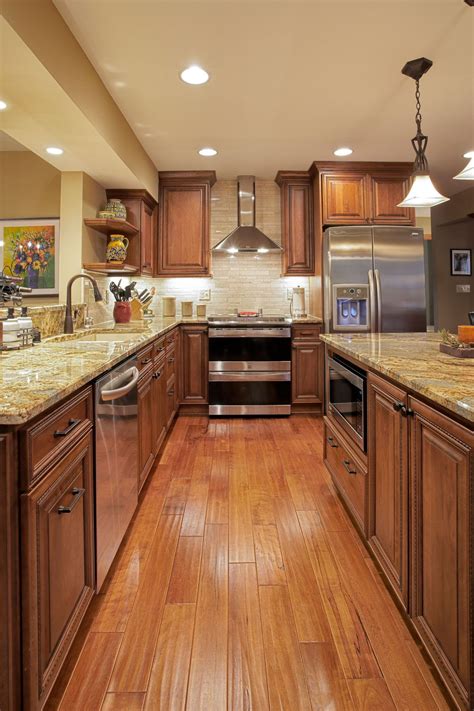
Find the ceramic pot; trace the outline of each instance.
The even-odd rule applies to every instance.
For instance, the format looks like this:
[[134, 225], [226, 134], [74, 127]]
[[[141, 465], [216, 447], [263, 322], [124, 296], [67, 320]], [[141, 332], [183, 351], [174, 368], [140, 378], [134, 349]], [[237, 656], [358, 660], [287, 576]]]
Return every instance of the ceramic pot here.
[[127, 211], [126, 206], [122, 203], [120, 199], [109, 199], [104, 210], [113, 212], [116, 219], [121, 219], [126, 220], [127, 216]]
[[114, 306], [113, 316], [115, 323], [129, 323], [131, 319], [132, 311], [130, 302], [116, 302]]
[[109, 263], [123, 263], [126, 258], [129, 242], [128, 238], [118, 234], [110, 235], [106, 253], [106, 261]]

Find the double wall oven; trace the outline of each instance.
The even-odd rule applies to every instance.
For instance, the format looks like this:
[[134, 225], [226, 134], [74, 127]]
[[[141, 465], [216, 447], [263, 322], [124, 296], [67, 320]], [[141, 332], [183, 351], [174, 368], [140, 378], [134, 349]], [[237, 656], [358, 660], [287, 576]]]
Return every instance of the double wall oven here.
[[284, 317], [251, 318], [233, 317], [215, 317], [209, 319], [209, 414], [218, 416], [239, 415], [289, 415], [291, 408], [291, 328], [289, 320]]

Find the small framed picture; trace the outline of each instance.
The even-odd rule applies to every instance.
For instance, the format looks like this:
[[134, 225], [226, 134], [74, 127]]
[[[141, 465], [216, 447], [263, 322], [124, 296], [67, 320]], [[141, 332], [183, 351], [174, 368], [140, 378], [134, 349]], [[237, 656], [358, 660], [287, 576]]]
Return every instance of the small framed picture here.
[[6, 274], [22, 279], [20, 286], [32, 288], [31, 296], [57, 295], [59, 291], [59, 232], [60, 222], [59, 218], [49, 218], [47, 219], [28, 219], [0, 220], [0, 270], [4, 269]]
[[451, 275], [456, 276], [472, 276], [471, 255], [471, 249], [450, 249], [451, 257]]

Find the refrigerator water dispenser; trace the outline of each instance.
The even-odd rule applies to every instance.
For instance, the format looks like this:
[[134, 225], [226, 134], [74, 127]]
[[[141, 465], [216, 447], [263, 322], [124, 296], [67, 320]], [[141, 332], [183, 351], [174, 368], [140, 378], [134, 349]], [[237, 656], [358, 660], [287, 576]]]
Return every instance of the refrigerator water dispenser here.
[[355, 331], [368, 331], [368, 286], [363, 284], [346, 284], [344, 285], [334, 285], [333, 290], [333, 313], [336, 317], [333, 326], [333, 331], [342, 331], [346, 330]]

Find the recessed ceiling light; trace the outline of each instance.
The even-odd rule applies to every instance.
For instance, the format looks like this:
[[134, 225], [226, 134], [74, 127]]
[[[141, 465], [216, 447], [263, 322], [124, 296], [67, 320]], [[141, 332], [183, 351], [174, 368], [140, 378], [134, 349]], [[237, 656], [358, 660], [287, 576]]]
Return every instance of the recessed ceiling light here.
[[342, 156], [347, 156], [353, 154], [353, 150], [347, 147], [343, 147], [335, 150], [334, 151], [334, 155], [344, 157]]
[[2, 111], [6, 109], [7, 107], [7, 103], [5, 101], [1, 100], [0, 101], [0, 111]]
[[218, 151], [215, 149], [211, 147], [206, 147], [202, 148], [198, 151], [199, 155], [203, 156], [210, 157], [217, 155]]
[[57, 156], [62, 155], [64, 151], [60, 148], [51, 146], [46, 148], [46, 151], [48, 154]]
[[465, 158], [470, 158], [474, 157], [474, 151], [468, 151], [462, 156]]
[[197, 65], [191, 65], [191, 66], [182, 71], [180, 75], [181, 79], [186, 83], [194, 85], [198, 85], [206, 83], [209, 79], [209, 74], [203, 69]]

